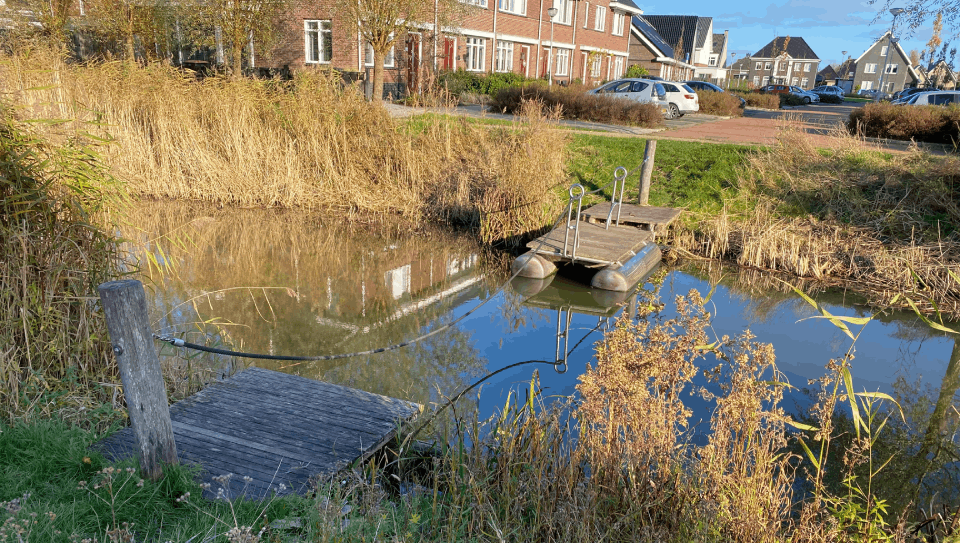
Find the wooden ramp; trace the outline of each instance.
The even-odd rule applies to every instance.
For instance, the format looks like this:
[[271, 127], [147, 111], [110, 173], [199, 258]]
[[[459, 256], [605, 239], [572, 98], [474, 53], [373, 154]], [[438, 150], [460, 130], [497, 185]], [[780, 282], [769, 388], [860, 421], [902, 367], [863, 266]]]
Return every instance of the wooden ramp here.
[[[418, 404], [297, 376], [256, 368], [250, 368], [226, 380], [214, 383], [198, 393], [172, 406], [170, 412], [180, 462], [199, 464], [203, 482], [211, 483], [208, 497], [214, 497], [221, 486], [211, 478], [234, 473], [224, 492], [229, 499], [243, 495], [254, 500], [268, 497], [273, 493], [305, 493], [312, 477], [332, 475], [358, 458], [365, 458], [387, 443], [395, 434], [399, 423], [411, 420], [422, 410]], [[134, 456], [134, 436], [131, 428], [125, 428], [95, 446], [114, 461]]]
[[[634, 226], [660, 234], [664, 232], [667, 226], [677, 218], [682, 211], [678, 209], [627, 204], [621, 204], [620, 217], [620, 226]], [[611, 206], [611, 202], [603, 202], [583, 211], [582, 215], [587, 222], [597, 224], [604, 224]], [[612, 218], [616, 220], [616, 209]]]

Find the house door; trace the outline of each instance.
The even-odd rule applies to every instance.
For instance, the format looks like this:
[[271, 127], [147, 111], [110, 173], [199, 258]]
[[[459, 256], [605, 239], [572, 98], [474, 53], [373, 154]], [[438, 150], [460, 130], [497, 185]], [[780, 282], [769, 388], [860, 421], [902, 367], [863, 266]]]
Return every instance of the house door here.
[[530, 47], [528, 46], [521, 46], [520, 50], [519, 63], [519, 68], [521, 73], [523, 73], [524, 77], [529, 77], [528, 62]]
[[456, 67], [456, 53], [457, 49], [456, 44], [456, 38], [448, 37], [444, 37], [443, 52], [442, 59], [443, 57], [442, 68], [444, 70], [454, 70]]
[[421, 56], [421, 34], [409, 33], [406, 39], [406, 80], [408, 87], [406, 92], [420, 91], [419, 73]]

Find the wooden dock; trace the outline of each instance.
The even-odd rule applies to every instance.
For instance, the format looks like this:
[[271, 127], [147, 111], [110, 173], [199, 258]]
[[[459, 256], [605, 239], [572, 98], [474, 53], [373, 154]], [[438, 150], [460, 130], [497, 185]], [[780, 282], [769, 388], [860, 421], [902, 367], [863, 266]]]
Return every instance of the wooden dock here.
[[581, 220], [568, 226], [564, 221], [552, 230], [527, 244], [530, 251], [518, 257], [512, 265], [512, 271], [522, 277], [541, 279], [547, 277], [556, 271], [556, 264], [565, 262], [603, 269], [594, 275], [590, 282], [593, 288], [622, 292], [629, 290], [640, 280], [658, 266], [662, 254], [655, 242], [655, 237], [663, 232], [680, 214], [680, 210], [669, 208], [623, 204], [619, 210], [619, 225], [616, 224], [617, 212], [616, 207], [609, 227], [606, 221], [611, 205], [609, 201], [591, 207], [581, 212]]
[[[619, 217], [621, 226], [632, 226], [653, 232], [657, 235], [663, 234], [666, 229], [681, 213], [680, 209], [622, 204]], [[585, 222], [604, 225], [611, 206], [611, 202], [605, 202], [592, 206], [582, 212]], [[617, 219], [615, 210], [613, 219]]]
[[[250, 368], [228, 379], [214, 383], [198, 393], [169, 408], [180, 462], [200, 465], [202, 482], [212, 483], [207, 497], [214, 497], [219, 489], [213, 477], [234, 473], [224, 493], [228, 499], [243, 496], [256, 499], [292, 492], [305, 493], [312, 478], [332, 475], [356, 460], [366, 458], [393, 438], [400, 423], [407, 422], [419, 414], [421, 408], [418, 404], [306, 378], [257, 368]], [[114, 461], [133, 457], [135, 448], [133, 431], [126, 427], [95, 446]]]

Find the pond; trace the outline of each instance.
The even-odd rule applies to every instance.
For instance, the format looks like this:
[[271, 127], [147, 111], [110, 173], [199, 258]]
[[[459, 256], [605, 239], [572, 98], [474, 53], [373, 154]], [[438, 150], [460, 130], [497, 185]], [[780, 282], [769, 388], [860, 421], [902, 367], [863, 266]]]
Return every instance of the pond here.
[[[421, 341], [385, 352], [318, 362], [244, 360], [239, 363], [283, 371], [426, 404], [441, 402], [489, 374], [519, 362], [535, 359], [552, 363], [568, 352], [564, 374], [551, 364], [524, 364], [485, 379], [479, 401], [470, 395], [484, 416], [503, 404], [507, 391], [525, 386], [536, 371], [546, 395], [573, 395], [578, 377], [593, 360], [593, 345], [622, 312], [636, 306], [636, 295], [616, 297], [588, 290], [561, 276], [539, 293], [528, 297], [539, 286], [520, 281], [508, 284], [509, 258], [483, 251], [469, 236], [427, 231], [397, 236], [384, 227], [327, 225], [305, 214], [264, 210], [226, 210], [153, 201], [134, 210], [125, 232], [147, 285], [154, 330], [193, 342], [255, 353], [306, 356], [362, 352], [399, 344], [433, 333]], [[779, 368], [798, 390], [825, 373], [824, 365], [848, 351], [850, 339], [818, 313], [784, 284], [761, 273], [714, 267], [669, 269], [658, 288], [668, 315], [673, 313], [672, 299], [695, 288], [705, 294], [717, 285], [709, 304], [715, 334], [733, 336], [749, 328], [760, 342], [773, 343]], [[853, 372], [855, 389], [937, 398], [942, 382], [949, 382], [949, 396], [956, 393], [957, 378], [944, 380], [954, 342], [926, 326], [911, 313], [895, 312], [881, 315], [867, 325], [856, 344]], [[872, 314], [856, 297], [835, 289], [818, 292], [814, 297], [834, 315], [864, 316]], [[217, 372], [228, 360], [164, 347], [163, 356], [187, 358], [193, 371], [204, 368]], [[804, 396], [795, 392], [793, 399], [803, 404]]]

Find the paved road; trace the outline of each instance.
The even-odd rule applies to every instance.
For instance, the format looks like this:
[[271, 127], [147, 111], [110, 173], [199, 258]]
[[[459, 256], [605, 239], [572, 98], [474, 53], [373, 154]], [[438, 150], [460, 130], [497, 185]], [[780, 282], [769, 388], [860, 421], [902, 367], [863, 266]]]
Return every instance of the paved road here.
[[[862, 106], [862, 103], [814, 104], [784, 110], [766, 110], [747, 107], [743, 117], [728, 118], [702, 114], [688, 114], [678, 119], [665, 120], [665, 128], [653, 129], [577, 121], [562, 120], [558, 123], [569, 129], [601, 131], [621, 137], [650, 137], [661, 139], [754, 145], [772, 145], [776, 143], [779, 132], [789, 126], [806, 132], [817, 147], [830, 147], [838, 145], [838, 140], [829, 136], [836, 131], [842, 131], [851, 111]], [[509, 120], [515, 120], [512, 115], [486, 112], [481, 105], [467, 105], [435, 111], [442, 113]], [[868, 141], [863, 145], [893, 152], [907, 152], [910, 142], [884, 142]], [[404, 116], [431, 111], [426, 109], [384, 104], [394, 116]], [[928, 145], [928, 151], [943, 155], [944, 147]]]

